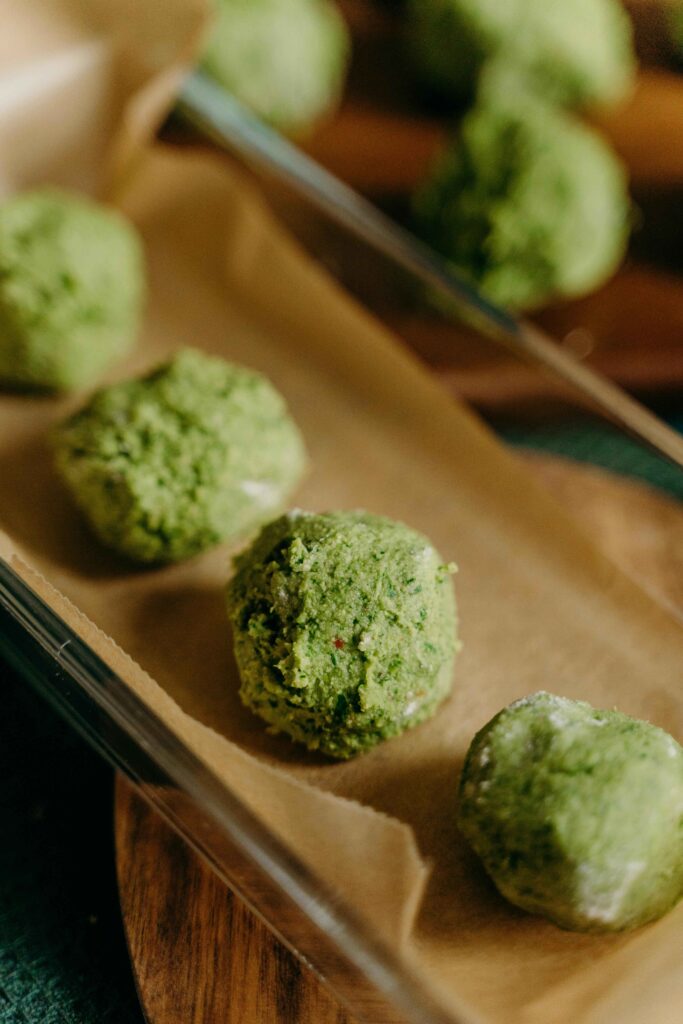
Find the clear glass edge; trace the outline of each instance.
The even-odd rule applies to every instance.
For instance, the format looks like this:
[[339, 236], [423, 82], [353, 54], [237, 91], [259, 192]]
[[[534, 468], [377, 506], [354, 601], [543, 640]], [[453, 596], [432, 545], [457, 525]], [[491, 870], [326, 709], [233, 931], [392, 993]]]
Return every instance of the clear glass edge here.
[[[209, 866], [324, 983], [361, 1022], [386, 1024], [388, 1010], [410, 1024], [474, 1024], [474, 1018], [461, 1007], [444, 1006], [407, 962], [382, 942], [339, 896], [331, 891], [200, 761], [61, 618], [54, 613], [7, 562], [0, 558], [0, 651], [64, 717], [200, 855]], [[415, 253], [429, 279], [480, 313], [481, 332], [502, 341], [517, 355], [563, 377], [575, 394], [583, 393], [605, 415], [605, 403], [585, 385], [583, 365], [567, 365], [562, 354], [536, 330], [491, 306], [440, 266], [407, 235], [397, 255], [393, 229], [383, 254], [415, 274]], [[197, 110], [198, 101], [213, 97], [212, 88], [200, 75], [192, 75], [183, 88], [184, 116], [222, 148], [226, 147], [225, 128], [243, 116], [242, 108], [226, 106], [224, 96], [207, 110]], [[619, 430], [636, 435], [680, 467], [680, 438], [669, 451], [669, 428], [644, 409], [652, 435], [627, 423], [628, 415], [607, 415]], [[347, 229], [363, 238], [359, 225], [367, 211], [364, 204], [350, 217], [340, 217]], [[258, 126], [259, 147], [271, 143], [273, 134]], [[600, 377], [598, 387], [608, 386], [607, 403], [614, 398], [614, 389]], [[278, 151], [289, 144], [275, 136]], [[630, 396], [617, 395], [631, 404]], [[563, 365], [551, 366], [558, 357]]]
[[324, 217], [342, 226], [345, 230], [450, 303], [462, 304], [477, 324], [480, 333], [553, 378], [569, 386], [576, 397], [580, 395], [596, 413], [656, 451], [677, 466], [683, 469], [683, 438], [630, 394], [574, 357], [537, 326], [515, 316], [485, 298], [435, 252], [364, 198], [247, 110], [228, 91], [200, 70], [185, 77], [175, 110], [200, 136], [262, 174], [266, 172], [293, 190]]
[[381, 941], [339, 896], [333, 893], [216, 777], [130, 688], [30, 587], [7, 562], [0, 557], [0, 652], [107, 761], [128, 778], [139, 794], [200, 854], [218, 877], [237, 893], [280, 939], [311, 968], [358, 1019], [373, 1024], [377, 1020], [387, 1021], [387, 1009], [397, 1013], [396, 1019], [421, 1024], [471, 1024], [472, 1018], [445, 1006], [429, 992], [412, 968]]

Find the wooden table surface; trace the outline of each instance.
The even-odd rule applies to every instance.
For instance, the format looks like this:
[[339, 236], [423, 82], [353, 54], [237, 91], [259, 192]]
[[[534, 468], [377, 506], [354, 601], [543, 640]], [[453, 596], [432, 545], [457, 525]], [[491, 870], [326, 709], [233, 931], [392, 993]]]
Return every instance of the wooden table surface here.
[[[141, 1000], [150, 1024], [350, 1024], [350, 1018], [312, 975], [219, 883], [202, 863], [134, 793], [122, 779], [118, 781], [116, 820], [117, 862], [122, 911]], [[537, 319], [580, 357], [640, 394], [658, 397], [683, 392], [683, 251], [679, 243], [683, 226], [683, 74], [678, 73], [664, 29], [661, 0], [630, 0], [644, 63], [634, 95], [618, 109], [595, 120], [630, 168], [634, 196], [641, 212], [628, 261], [614, 279], [592, 296], [544, 310]], [[305, 146], [314, 157], [391, 212], [405, 213], [411, 192], [427, 170], [450, 130], [449, 119], [424, 108], [398, 56], [402, 45], [396, 15], [389, 4], [372, 4], [367, 0], [344, 0], [342, 5], [354, 29], [355, 55], [347, 96], [338, 114], [321, 126]], [[578, 465], [533, 457], [531, 467], [613, 558], [671, 605], [683, 610], [683, 512], [679, 506], [642, 487]], [[555, 399], [553, 388], [534, 372], [459, 333], [422, 310], [385, 301], [382, 312], [389, 324], [433, 367], [452, 390], [488, 411], [514, 410]]]
[[[141, 1003], [150, 1024], [352, 1024], [351, 1018], [321, 985], [219, 881], [189, 848], [136, 794], [123, 779], [118, 780], [116, 796], [116, 852], [121, 908]], [[531, 455], [528, 465], [553, 494], [573, 513], [611, 557], [669, 604], [683, 612], [683, 507], [649, 489], [582, 465]]]

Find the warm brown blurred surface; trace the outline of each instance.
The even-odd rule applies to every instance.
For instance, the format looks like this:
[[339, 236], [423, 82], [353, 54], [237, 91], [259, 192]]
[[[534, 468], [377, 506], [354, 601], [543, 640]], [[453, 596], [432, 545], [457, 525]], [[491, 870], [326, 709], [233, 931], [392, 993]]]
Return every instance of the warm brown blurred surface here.
[[[628, 164], [636, 208], [636, 224], [629, 259], [617, 276], [599, 291], [583, 299], [546, 309], [536, 319], [559, 340], [597, 369], [651, 401], [683, 392], [683, 253], [679, 241], [683, 227], [683, 64], [679, 73], [667, 36], [664, 9], [668, 0], [629, 0], [642, 65], [636, 92], [617, 109], [593, 118]], [[354, 31], [354, 60], [345, 101], [338, 114], [319, 127], [306, 146], [309, 153], [350, 184], [401, 219], [407, 217], [409, 195], [425, 173], [448, 132], [450, 119], [423, 106], [403, 52], [399, 6], [365, 0], [343, 0], [342, 5]], [[463, 346], [455, 332], [435, 316], [399, 306], [382, 312], [427, 362], [436, 366], [456, 392], [485, 407], [556, 394], [552, 383], [492, 350], [482, 354], [472, 342]]]

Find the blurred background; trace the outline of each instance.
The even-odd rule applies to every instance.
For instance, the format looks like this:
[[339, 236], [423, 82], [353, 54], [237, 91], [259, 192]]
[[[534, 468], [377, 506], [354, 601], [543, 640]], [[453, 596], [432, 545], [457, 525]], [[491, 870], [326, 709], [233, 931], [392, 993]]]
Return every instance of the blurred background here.
[[[680, 289], [683, 259], [678, 241], [683, 217], [683, 7], [675, 0], [578, 0], [571, 3], [519, 0], [505, 5], [473, 0], [260, 0], [250, 5], [222, 0], [201, 69], [316, 160], [446, 257], [452, 267], [494, 301], [528, 316], [577, 359], [607, 375], [675, 425], [683, 424], [683, 303]], [[683, 493], [677, 471], [586, 415], [577, 397], [548, 376], [489, 342], [462, 317], [422, 291], [380, 256], [316, 214], [289, 189], [260, 176], [269, 199], [304, 244], [431, 367], [450, 390], [476, 407], [507, 439], [590, 460]], [[185, 124], [173, 117], [162, 134], [173, 141], [198, 141]]]

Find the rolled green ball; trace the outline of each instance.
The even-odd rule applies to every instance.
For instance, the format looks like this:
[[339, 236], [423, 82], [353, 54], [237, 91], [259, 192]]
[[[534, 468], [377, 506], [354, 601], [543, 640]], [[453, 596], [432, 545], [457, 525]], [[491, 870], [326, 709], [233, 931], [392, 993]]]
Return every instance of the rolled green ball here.
[[532, 309], [556, 298], [576, 298], [598, 287], [616, 270], [626, 251], [631, 215], [626, 173], [616, 157], [596, 133], [570, 116], [521, 92], [517, 96], [486, 98], [463, 120], [459, 137], [444, 153], [414, 199], [416, 230], [464, 276], [494, 302], [513, 309]]
[[410, 0], [408, 15], [409, 40], [417, 68], [425, 83], [436, 92], [454, 98], [474, 94], [481, 69], [490, 60], [503, 59], [527, 79], [530, 87], [548, 100], [573, 107], [612, 104], [623, 98], [633, 84], [636, 65], [633, 46], [633, 32], [630, 19], [619, 0]]
[[202, 61], [203, 69], [262, 119], [286, 133], [297, 134], [304, 132], [337, 103], [343, 87], [350, 47], [349, 33], [342, 15], [332, 0], [218, 0], [217, 21]]
[[251, 548], [235, 559], [235, 574], [227, 589], [243, 702], [273, 728], [312, 749], [342, 760], [361, 753], [429, 718], [451, 690], [454, 655], [458, 649], [455, 601], [450, 576], [455, 567], [445, 564], [426, 538], [399, 522], [358, 512], [315, 514], [293, 512], [266, 526]]
[[126, 354], [134, 344], [144, 292], [144, 265], [142, 248], [134, 228], [115, 211], [85, 199], [54, 189], [42, 189], [17, 195], [0, 205], [0, 381], [11, 386], [62, 391], [77, 390], [93, 383], [114, 362]]
[[143, 563], [174, 562], [193, 556], [223, 541], [242, 536], [278, 512], [304, 472], [306, 457], [302, 438], [281, 396], [263, 375], [187, 348], [149, 375], [106, 388], [58, 429], [54, 438], [57, 468], [75, 500], [101, 542], [130, 558]]
[[590, 932], [611, 932], [634, 928], [665, 915], [683, 895], [683, 749], [669, 734], [650, 724], [615, 711], [595, 710], [591, 705], [541, 692], [513, 703], [490, 721], [475, 737], [467, 755], [460, 786], [459, 826], [503, 896], [524, 910], [547, 917], [562, 928]]

